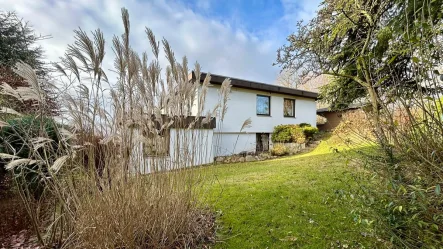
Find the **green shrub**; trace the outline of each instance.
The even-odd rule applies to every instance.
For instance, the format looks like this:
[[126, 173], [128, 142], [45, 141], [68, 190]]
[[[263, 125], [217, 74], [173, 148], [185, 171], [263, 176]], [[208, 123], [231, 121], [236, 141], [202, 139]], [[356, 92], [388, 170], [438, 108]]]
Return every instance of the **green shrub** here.
[[49, 145], [55, 150], [58, 146], [58, 142], [59, 142], [56, 122], [49, 118], [43, 118], [32, 116], [25, 116], [20, 118], [15, 118], [7, 121], [8, 125], [4, 126], [0, 129], [0, 152], [11, 154], [24, 158], [29, 158], [33, 154], [31, 149], [29, 146], [31, 143], [30, 139], [40, 137], [48, 138], [54, 141]]
[[302, 128], [306, 127], [310, 127], [312, 126], [308, 123], [301, 123], [297, 125], [298, 127]]
[[271, 150], [271, 154], [275, 156], [282, 156], [287, 154], [288, 152], [288, 148], [283, 144], [275, 144]]
[[307, 140], [312, 138], [318, 131], [317, 127], [313, 127], [309, 124], [305, 123], [302, 123], [297, 125], [279, 125], [275, 127], [271, 138], [274, 143], [305, 143]]
[[[57, 158], [56, 154], [60, 144], [57, 126], [54, 120], [48, 118], [44, 118], [32, 116], [24, 116], [24, 117], [12, 119], [6, 122], [10, 125], [4, 126], [0, 129], [0, 153], [3, 153], [17, 156], [21, 158], [39, 159], [41, 163], [32, 163], [15, 167], [13, 172], [16, 177], [21, 176], [21, 181], [35, 198], [39, 198], [43, 190], [42, 182], [41, 179], [47, 171], [48, 164], [51, 165]], [[35, 148], [31, 147], [35, 138], [48, 138], [52, 140], [34, 151]], [[0, 163], [0, 167], [4, 168], [9, 161], [3, 159]], [[35, 155], [46, 155], [46, 158], [35, 158]], [[38, 173], [36, 172], [43, 172], [43, 175]]]
[[303, 132], [306, 138], [313, 138], [314, 135], [319, 132], [318, 128], [314, 127], [303, 127]]
[[271, 138], [274, 143], [285, 143], [292, 142], [292, 138], [293, 130], [295, 129], [295, 125], [279, 125], [275, 127]]

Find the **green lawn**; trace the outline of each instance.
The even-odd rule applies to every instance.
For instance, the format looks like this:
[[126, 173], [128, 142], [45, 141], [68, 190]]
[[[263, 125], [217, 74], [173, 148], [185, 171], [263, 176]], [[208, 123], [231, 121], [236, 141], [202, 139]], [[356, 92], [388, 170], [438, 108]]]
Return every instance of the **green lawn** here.
[[309, 153], [273, 160], [249, 163], [224, 165], [214, 167], [210, 171], [215, 180], [210, 185], [210, 191], [209, 200], [219, 215], [217, 222], [220, 227], [217, 233], [220, 241], [215, 247], [219, 248], [372, 248], [377, 247], [374, 236], [362, 236], [370, 230], [366, 225], [356, 225], [351, 212], [357, 204], [354, 200], [339, 193], [345, 193], [356, 186], [352, 183], [351, 168], [346, 166], [345, 159], [339, 154], [332, 152], [330, 142], [324, 140], [316, 149]]

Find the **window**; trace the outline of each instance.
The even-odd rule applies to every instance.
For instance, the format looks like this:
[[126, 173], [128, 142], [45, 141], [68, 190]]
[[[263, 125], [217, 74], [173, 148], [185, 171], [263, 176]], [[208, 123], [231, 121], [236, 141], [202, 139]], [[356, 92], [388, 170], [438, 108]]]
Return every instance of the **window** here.
[[293, 99], [284, 99], [284, 103], [283, 108], [284, 117], [295, 117], [295, 100]]
[[257, 115], [261, 115], [270, 116], [270, 96], [258, 95], [257, 94], [256, 109]]
[[150, 131], [148, 135], [144, 132], [143, 152], [145, 157], [155, 157], [168, 156], [169, 154], [170, 137], [169, 130], [163, 130], [158, 134], [154, 134]]

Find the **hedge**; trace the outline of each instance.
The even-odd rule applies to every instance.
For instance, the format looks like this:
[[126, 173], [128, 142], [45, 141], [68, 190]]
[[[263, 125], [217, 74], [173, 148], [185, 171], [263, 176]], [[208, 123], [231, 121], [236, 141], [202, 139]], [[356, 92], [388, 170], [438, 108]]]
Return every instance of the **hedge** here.
[[318, 129], [306, 123], [303, 123], [298, 125], [279, 125], [274, 127], [274, 130], [271, 138], [273, 143], [305, 143], [307, 139], [311, 139], [318, 131]]

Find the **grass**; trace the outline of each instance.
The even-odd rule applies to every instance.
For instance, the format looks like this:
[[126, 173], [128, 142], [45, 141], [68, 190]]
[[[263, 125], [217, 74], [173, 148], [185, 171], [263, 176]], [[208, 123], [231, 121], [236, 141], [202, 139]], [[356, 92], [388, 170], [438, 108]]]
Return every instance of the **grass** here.
[[322, 142], [316, 149], [308, 153], [274, 160], [248, 163], [224, 165], [218, 166], [214, 169], [216, 181], [210, 187], [210, 201], [219, 214], [218, 223], [221, 227], [218, 233], [218, 239], [223, 240], [215, 247], [220, 248], [372, 248], [377, 247], [377, 239], [371, 235], [371, 227], [367, 225], [356, 224], [351, 213], [358, 205], [357, 201], [349, 197], [349, 191], [356, 187], [352, 177], [353, 169], [346, 165], [346, 159], [338, 153], [334, 153], [330, 146], [338, 147], [342, 151], [345, 147], [337, 143], [337, 139], [334, 137]]

